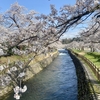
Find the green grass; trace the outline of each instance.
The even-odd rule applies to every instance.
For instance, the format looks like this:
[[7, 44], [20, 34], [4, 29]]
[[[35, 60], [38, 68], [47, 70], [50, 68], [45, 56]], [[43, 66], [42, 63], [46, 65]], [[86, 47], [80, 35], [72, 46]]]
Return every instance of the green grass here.
[[87, 54], [86, 52], [84, 56], [88, 59], [93, 63], [94, 63], [95, 66], [96, 64], [97, 68], [100, 68], [100, 53], [94, 52], [88, 52]]
[[78, 50], [74, 49], [72, 50], [77, 53], [82, 52], [82, 50]]
[[90, 60], [93, 64], [97, 66], [97, 68], [100, 68], [100, 53], [96, 52], [88, 52], [76, 50], [72, 50], [75, 52], [79, 54], [83, 54], [83, 56]]
[[34, 54], [30, 54], [28, 55], [24, 55], [18, 56], [20, 55], [14, 55], [6, 57], [0, 57], [0, 65], [4, 64], [5, 66], [8, 62], [9, 60], [11, 64], [12, 63], [16, 61], [20, 61], [18, 60], [22, 61], [26, 61], [27, 62], [30, 57], [34, 56]]
[[[0, 57], [0, 65], [4, 65], [8, 64], [8, 61], [10, 61], [10, 65], [11, 64], [17, 61], [22, 61], [26, 62], [30, 60], [29, 59], [35, 55], [34, 53], [31, 53], [27, 55], [20, 55], [22, 56], [16, 55], [14, 55], [6, 57]], [[35, 59], [34, 61], [37, 62], [35, 61], [40, 61], [44, 59], [45, 57], [45, 60], [47, 56], [48, 58], [47, 54], [46, 56], [44, 54], [40, 54], [40, 55], [35, 56], [34, 60]], [[56, 50], [55, 52], [49, 53], [48, 54], [53, 54], [57, 52]]]

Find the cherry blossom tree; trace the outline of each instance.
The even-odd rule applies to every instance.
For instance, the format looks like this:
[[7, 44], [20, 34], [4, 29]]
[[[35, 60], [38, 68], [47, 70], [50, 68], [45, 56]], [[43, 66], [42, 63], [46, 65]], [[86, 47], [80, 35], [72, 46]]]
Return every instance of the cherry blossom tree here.
[[[59, 12], [56, 9], [54, 5], [51, 5], [51, 13], [48, 15], [41, 14], [40, 16], [36, 16], [35, 17], [36, 13], [35, 11], [30, 11], [28, 14], [27, 11], [23, 6], [18, 5], [18, 3], [13, 4], [9, 10], [4, 14], [3, 19], [4, 20], [3, 24], [5, 29], [4, 30], [6, 29], [4, 36], [6, 36], [6, 42], [1, 43], [1, 50], [3, 47], [3, 51], [4, 51], [6, 55], [11, 55], [16, 51], [17, 54], [20, 50], [18, 50], [18, 46], [22, 44], [26, 44], [26, 48], [27, 46], [28, 48], [27, 52], [32, 51], [33, 51], [32, 48], [35, 48], [34, 50], [40, 51], [38, 50], [42, 47], [46, 47], [59, 39], [63, 33], [65, 33], [71, 27], [75, 26], [79, 24], [85, 20], [92, 14], [95, 12], [96, 12], [95, 16], [99, 17], [99, 13], [98, 9], [100, 8], [99, 4], [99, 0], [77, 0], [75, 5], [73, 6], [65, 5], [61, 8]], [[24, 53], [26, 53], [25, 50]], [[38, 46], [33, 46], [36, 45]], [[29, 48], [30, 46], [31, 48]], [[4, 34], [4, 31], [3, 32]]]
[[[95, 15], [98, 15], [98, 16], [94, 16], [92, 17], [92, 21], [90, 21], [90, 22], [86, 28], [79, 33], [80, 34], [80, 38], [83, 40], [87, 47], [88, 46], [90, 49], [91, 47], [91, 51], [95, 51], [96, 49], [95, 45], [98, 43], [100, 43], [100, 35], [99, 30], [100, 32], [99, 26], [100, 28], [99, 20], [100, 22], [99, 17], [100, 16], [97, 14]], [[87, 46], [87, 44], [88, 44], [88, 45]]]
[[[19, 61], [19, 63], [15, 62], [16, 63], [12, 66], [10, 66], [11, 68], [6, 70], [4, 66], [2, 65], [0, 66], [0, 70], [5, 71], [5, 74], [0, 77], [1, 84], [2, 86], [5, 85], [5, 86], [9, 84], [11, 80], [12, 82], [13, 80], [14, 88], [15, 86], [14, 90], [15, 94], [14, 96], [16, 99], [20, 99], [20, 97], [19, 93], [27, 90], [27, 87], [22, 87], [21, 84], [26, 74], [25, 73], [27, 67], [29, 67], [28, 65], [30, 62], [35, 56], [44, 52], [47, 52], [47, 49], [46, 49], [49, 43], [49, 41], [53, 41], [53, 37], [54, 38], [52, 35], [50, 36], [45, 32], [47, 32], [45, 28], [44, 27], [45, 23], [41, 21], [38, 21], [36, 17], [35, 16], [37, 13], [35, 11], [31, 11], [27, 12], [26, 8], [25, 8], [17, 3], [14, 3], [9, 10], [4, 13], [4, 15], [1, 15], [0, 18], [0, 34], [2, 37], [0, 41], [0, 49], [1, 49], [3, 53], [2, 52], [1, 56], [9, 56], [15, 54], [21, 55], [23, 54], [27, 54], [32, 52], [34, 53], [33, 57], [29, 59], [26, 63], [22, 63], [22, 61]], [[22, 46], [25, 46], [25, 48], [24, 50], [20, 50], [21, 45]], [[7, 76], [9, 79], [10, 80], [5, 80], [6, 78]], [[50, 33], [50, 29], [52, 28], [49, 28], [48, 32]]]
[[[0, 40], [0, 46], [1, 56], [9, 56], [15, 54], [21, 55], [23, 54], [27, 54], [33, 52], [34, 52], [35, 56], [41, 53], [46, 53], [49, 45], [59, 40], [60, 37], [67, 31], [72, 27], [74, 27], [81, 23], [93, 14], [96, 19], [95, 21], [97, 25], [97, 30], [99, 25], [100, 10], [99, 12], [100, 6], [100, 1], [98, 0], [76, 0], [76, 4], [72, 6], [68, 5], [64, 5], [60, 10], [59, 13], [53, 4], [52, 6], [51, 4], [51, 13], [48, 15], [40, 14], [39, 16], [38, 13], [34, 11], [28, 11], [25, 7], [21, 6], [17, 3], [13, 4], [10, 9], [5, 12], [5, 13], [0, 15], [0, 37], [2, 37]], [[10, 80], [14, 80], [13, 81], [16, 85], [14, 89], [15, 95], [13, 96], [17, 99], [20, 99], [20, 95], [19, 92], [24, 92], [28, 89], [27, 88], [26, 86], [22, 87], [21, 84], [21, 82], [25, 76], [25, 69], [30, 66], [28, 66], [29, 62], [35, 57], [32, 57], [27, 63], [19, 62], [15, 62], [15, 65], [9, 70], [7, 70], [6, 76], [2, 76], [1, 79], [3, 86], [6, 82], [7, 80], [8, 84]], [[1, 68], [0, 66], [0, 70], [4, 70], [4, 66], [2, 66]], [[77, 48], [79, 45], [81, 44], [77, 44]], [[13, 77], [17, 77], [17, 81], [16, 78]]]
[[54, 34], [55, 34], [57, 38], [56, 39], [58, 40], [62, 34], [66, 32], [67, 30], [68, 32], [68, 29], [74, 26], [74, 27], [81, 23], [85, 20], [92, 14], [95, 12], [98, 13], [98, 9], [100, 8], [99, 2], [100, 4], [99, 0], [77, 0], [75, 5], [73, 6], [65, 5], [61, 8], [59, 12], [56, 10], [54, 5], [51, 5], [51, 12], [48, 16], [42, 15], [41, 14], [40, 19], [43, 18], [41, 19], [45, 19], [46, 23], [49, 23], [49, 27], [52, 27], [56, 29], [56, 32], [54, 32], [51, 30], [53, 33]]

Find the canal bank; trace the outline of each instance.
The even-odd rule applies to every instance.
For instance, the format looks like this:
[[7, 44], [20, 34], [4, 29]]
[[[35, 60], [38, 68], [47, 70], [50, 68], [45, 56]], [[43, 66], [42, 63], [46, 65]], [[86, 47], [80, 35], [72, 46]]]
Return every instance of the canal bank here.
[[79, 78], [77, 78], [78, 80], [78, 100], [98, 100], [95, 96], [95, 94], [90, 83], [90, 79], [87, 78], [87, 75], [84, 69], [83, 64], [84, 63], [81, 63], [79, 59], [70, 51], [69, 52], [69, 53], [71, 57], [72, 58], [75, 65], [77, 77]]
[[[26, 76], [24, 80], [25, 81], [26, 81], [33, 77], [42, 70], [50, 64], [58, 55], [59, 54], [58, 51], [54, 51], [56, 52], [52, 52], [45, 55], [46, 54], [42, 54], [38, 56], [33, 60], [29, 63], [29, 66], [31, 67], [27, 68], [26, 72]], [[13, 90], [13, 86], [10, 84], [4, 87], [0, 87], [0, 100], [5, 100], [6, 97], [9, 96], [9, 95], [12, 91]]]
[[72, 51], [78, 58], [82, 64], [85, 72], [86, 74], [87, 80], [89, 80], [90, 88], [91, 88], [91, 92], [93, 96], [94, 99], [92, 100], [100, 100], [100, 75], [99, 68], [96, 68], [98, 67], [94, 64], [96, 63], [91, 62], [91, 58], [89, 59], [82, 55], [85, 54], [83, 52], [79, 53], [74, 52]]
[[[61, 50], [59, 54], [59, 56], [57, 56], [51, 64], [43, 70], [37, 74], [32, 78], [28, 80], [25, 84], [27, 85], [28, 89], [23, 95], [22, 95], [20, 100], [78, 100], [77, 97], [78, 92], [77, 91], [77, 79], [75, 67], [72, 60], [70, 56], [66, 50]], [[14, 100], [13, 95], [15, 94], [11, 93], [13, 94], [10, 94], [8, 98], [5, 100]]]

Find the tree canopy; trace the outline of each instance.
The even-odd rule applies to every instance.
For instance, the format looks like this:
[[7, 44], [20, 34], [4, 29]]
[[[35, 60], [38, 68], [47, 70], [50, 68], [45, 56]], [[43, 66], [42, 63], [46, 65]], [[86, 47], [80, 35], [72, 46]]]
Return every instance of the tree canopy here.
[[[35, 10], [29, 11], [24, 7], [20, 5], [17, 3], [12, 4], [9, 10], [8, 10], [2, 14], [0, 14], [0, 56], [10, 56], [14, 54], [22, 55], [23, 54], [28, 54], [32, 52], [34, 52], [35, 56], [41, 53], [46, 53], [49, 45], [59, 40], [60, 37], [72, 27], [74, 27], [78, 25], [88, 18], [89, 16], [93, 15], [94, 20], [94, 24], [90, 27], [89, 32], [83, 32], [89, 34], [81, 34], [84, 36], [92, 34], [94, 30], [94, 28], [96, 32], [99, 27], [100, 23], [99, 19], [100, 15], [100, 0], [76, 0], [76, 1], [75, 5], [71, 6], [65, 4], [58, 12], [54, 5], [52, 5], [50, 6], [51, 10], [50, 14], [47, 15], [43, 14], [38, 14]], [[20, 99], [20, 96], [18, 95], [19, 87], [15, 87], [14, 90], [14, 91], [17, 96], [15, 95], [15, 98]], [[18, 76], [22, 78], [24, 75], [25, 74], [24, 69], [19, 72]], [[34, 58], [30, 59], [29, 60], [27, 63], [28, 64]], [[24, 90], [23, 91], [27, 89], [26, 85], [22, 90]], [[21, 63], [16, 65], [18, 65], [19, 66], [23, 64]], [[9, 73], [9, 76], [11, 76], [11, 73]], [[14, 68], [15, 71], [18, 69]], [[1, 79], [3, 83], [3, 81], [2, 77]], [[26, 64], [23, 65], [25, 67]], [[90, 31], [91, 28], [91, 33]]]

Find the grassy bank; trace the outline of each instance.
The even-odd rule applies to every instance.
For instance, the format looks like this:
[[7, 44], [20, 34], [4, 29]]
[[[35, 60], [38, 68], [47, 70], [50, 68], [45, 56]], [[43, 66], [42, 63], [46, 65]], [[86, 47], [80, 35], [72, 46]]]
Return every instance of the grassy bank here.
[[97, 68], [100, 68], [100, 53], [96, 52], [88, 52], [77, 50], [72, 50], [75, 52], [85, 57], [91, 61], [94, 65], [96, 65]]
[[0, 65], [5, 65], [9, 64], [7, 63], [12, 64], [17, 61], [23, 61], [25, 63], [29, 61], [29, 59], [33, 57], [34, 57], [34, 61], [34, 63], [35, 63], [42, 60], [47, 58], [48, 56], [53, 55], [54, 55], [54, 53], [58, 52], [56, 51], [54, 52], [50, 52], [45, 55], [44, 54], [36, 55], [35, 58], [34, 55], [36, 54], [32, 53], [27, 55], [14, 55], [6, 57], [0, 57]]
[[5, 64], [9, 63], [7, 62], [12, 63], [19, 60], [22, 61], [28, 61], [28, 59], [32, 57], [33, 55], [34, 57], [34, 54], [30, 54], [28, 55], [14, 55], [6, 57], [1, 57], [0, 60], [0, 65]]

